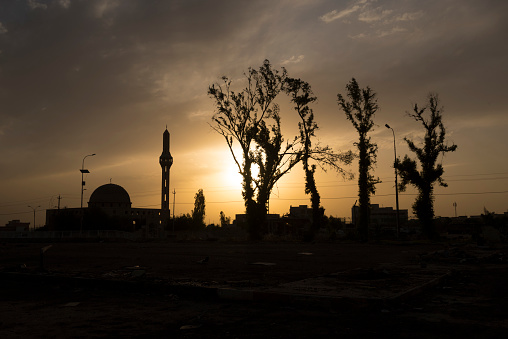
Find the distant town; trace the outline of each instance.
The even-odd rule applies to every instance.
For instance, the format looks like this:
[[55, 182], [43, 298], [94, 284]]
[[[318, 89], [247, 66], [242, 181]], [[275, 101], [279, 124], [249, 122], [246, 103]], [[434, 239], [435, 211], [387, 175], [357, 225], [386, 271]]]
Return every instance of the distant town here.
[[[167, 127], [163, 134], [163, 150], [159, 160], [162, 170], [161, 209], [133, 207], [129, 194], [124, 188], [116, 184], [110, 183], [101, 186], [93, 191], [86, 207], [70, 208], [59, 208], [47, 209], [45, 223], [43, 227], [35, 228], [35, 207], [33, 224], [19, 220], [12, 220], [0, 228], [0, 238], [120, 238], [139, 239], [175, 237], [182, 233], [210, 231], [216, 234], [222, 230], [234, 234], [246, 236], [248, 225], [247, 214], [236, 214], [233, 220], [221, 213], [221, 225], [206, 225], [202, 222], [204, 215], [199, 216], [201, 220], [196, 222], [195, 217], [188, 214], [176, 217], [171, 214], [169, 198], [170, 169], [173, 161], [170, 151], [170, 136]], [[485, 210], [485, 214], [474, 216], [457, 216], [449, 218], [435, 217], [435, 223], [439, 234], [452, 236], [467, 235], [478, 238], [483, 238], [482, 226], [489, 226], [489, 238], [499, 240], [506, 236], [508, 213], [496, 214]], [[389, 237], [394, 238], [403, 238], [418, 237], [422, 232], [419, 220], [410, 220], [408, 210], [370, 204], [369, 223], [369, 238]], [[313, 209], [306, 205], [290, 206], [287, 214], [267, 214], [262, 232], [269, 237], [279, 237], [285, 239], [304, 239], [306, 231], [313, 222]], [[324, 222], [319, 232], [322, 239], [331, 240], [345, 238], [355, 239], [358, 229], [360, 207], [354, 204], [349, 217], [341, 217], [323, 216]], [[84, 168], [84, 159], [81, 174], [89, 172]], [[82, 190], [86, 183], [82, 179]]]

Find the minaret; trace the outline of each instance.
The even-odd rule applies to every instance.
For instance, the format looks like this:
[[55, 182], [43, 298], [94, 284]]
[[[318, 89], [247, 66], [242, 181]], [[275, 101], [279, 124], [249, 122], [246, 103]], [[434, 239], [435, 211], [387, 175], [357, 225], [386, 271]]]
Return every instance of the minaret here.
[[170, 172], [170, 168], [173, 163], [173, 158], [170, 152], [170, 135], [166, 126], [166, 129], [163, 134], [163, 150], [159, 160], [162, 170], [162, 180], [161, 203], [161, 221], [164, 226], [167, 224], [170, 215], [169, 206], [169, 198]]

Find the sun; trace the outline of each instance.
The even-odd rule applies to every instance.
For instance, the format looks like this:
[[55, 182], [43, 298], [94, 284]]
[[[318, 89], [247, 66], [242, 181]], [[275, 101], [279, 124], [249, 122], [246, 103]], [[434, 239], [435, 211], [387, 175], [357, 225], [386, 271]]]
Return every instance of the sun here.
[[[216, 174], [216, 181], [213, 186], [221, 190], [236, 194], [241, 194], [243, 184], [243, 180], [238, 163], [234, 159], [231, 153], [222, 150], [217, 152], [217, 159], [222, 160], [217, 163]], [[257, 165], [253, 164], [251, 168], [253, 178], [257, 178], [259, 173], [259, 168]], [[236, 145], [234, 154], [239, 161], [243, 158], [241, 149]], [[241, 162], [239, 166], [243, 166]]]
[[225, 188], [229, 188], [233, 189], [242, 187], [242, 177], [239, 171], [238, 167], [233, 161], [229, 161], [225, 167], [223, 168], [222, 175], [222, 180], [224, 187]]
[[[243, 180], [242, 176], [239, 172], [239, 168], [233, 160], [223, 161], [224, 166], [221, 172], [221, 186], [226, 189], [242, 189]], [[251, 169], [253, 178], [257, 178], [259, 172], [259, 168], [254, 164]]]

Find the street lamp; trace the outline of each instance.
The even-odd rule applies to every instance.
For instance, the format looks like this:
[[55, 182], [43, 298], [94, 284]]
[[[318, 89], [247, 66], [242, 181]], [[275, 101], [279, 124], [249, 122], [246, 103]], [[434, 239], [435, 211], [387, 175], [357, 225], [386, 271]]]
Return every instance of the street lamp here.
[[83, 159], [82, 163], [82, 167], [80, 171], [82, 175], [81, 184], [81, 201], [80, 210], [81, 214], [80, 223], [80, 235], [82, 231], [83, 221], [83, 216], [84, 216], [82, 208], [83, 208], [83, 194], [85, 183], [84, 178], [84, 174], [87, 173], [91, 173], [86, 169], [84, 167], [84, 162], [87, 157], [91, 156], [95, 156], [97, 154], [93, 153], [95, 154], [90, 154], [85, 156]]
[[33, 216], [34, 220], [33, 229], [35, 231], [36, 214], [36, 212], [37, 208], [38, 208], [42, 207], [40, 205], [35, 207], [33, 207], [29, 205], [28, 206], [28, 207], [33, 209]]
[[83, 194], [85, 183], [84, 178], [84, 174], [87, 173], [91, 173], [86, 169], [84, 169], [84, 162], [87, 157], [91, 156], [95, 156], [97, 154], [93, 153], [95, 154], [86, 155], [83, 159], [82, 164], [82, 168], [80, 171], [82, 175], [81, 184], [81, 204], [80, 206], [82, 210], [83, 206]]
[[387, 124], [385, 124], [385, 127], [392, 130], [394, 141], [394, 152], [395, 160], [394, 164], [395, 178], [395, 183], [396, 203], [396, 230], [397, 238], [399, 238], [399, 206], [398, 191], [398, 187], [397, 170], [395, 167], [395, 163], [397, 159], [396, 148], [396, 142], [394, 130]]

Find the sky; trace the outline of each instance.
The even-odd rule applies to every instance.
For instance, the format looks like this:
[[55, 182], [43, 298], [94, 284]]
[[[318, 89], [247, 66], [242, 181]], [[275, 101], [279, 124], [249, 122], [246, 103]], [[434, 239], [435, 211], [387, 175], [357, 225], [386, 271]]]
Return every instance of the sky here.
[[[318, 140], [338, 151], [354, 150], [357, 132], [337, 105], [337, 93], [345, 94], [345, 85], [354, 77], [362, 88], [368, 86], [377, 94], [379, 109], [375, 114], [372, 141], [378, 144], [378, 160], [373, 174], [382, 180], [371, 202], [386, 207], [395, 206], [394, 169], [394, 138], [386, 123], [394, 129], [397, 155], [410, 154], [403, 137], [422, 141], [423, 127], [407, 115], [414, 104], [424, 105], [430, 92], [439, 94], [448, 144], [458, 144], [457, 151], [440, 158], [448, 188], [435, 188], [435, 215], [449, 216], [460, 215], [480, 215], [486, 209], [499, 213], [508, 212], [508, 117], [506, 105], [508, 2], [495, 0], [350, 0], [215, 1], [193, 0], [6, 0], [0, 2], [0, 226], [14, 219], [33, 223], [34, 207], [37, 227], [44, 225], [45, 209], [57, 207], [60, 195], [60, 207], [80, 207], [81, 169], [85, 155], [84, 167], [88, 169], [84, 194], [85, 205], [94, 189], [109, 182], [120, 185], [129, 192], [133, 207], [160, 208], [162, 135], [166, 127], [171, 135], [171, 152], [174, 159], [170, 180], [171, 200], [176, 215], [192, 212], [195, 192], [203, 188], [206, 204], [206, 222], [218, 223], [220, 210], [230, 217], [244, 212], [240, 179], [224, 139], [210, 127], [215, 105], [206, 91], [225, 74], [240, 90], [248, 67], [258, 68], [267, 58], [275, 69], [286, 68], [289, 75], [309, 82], [318, 100], [312, 107], [319, 127]], [[316, 174], [325, 214], [349, 219], [357, 196], [357, 184], [330, 170]], [[280, 180], [271, 195], [269, 213], [288, 214], [290, 206], [311, 205], [304, 191], [304, 174], [300, 165]], [[295, 135], [297, 119], [285, 99], [281, 98], [281, 125], [287, 140]], [[400, 194], [400, 209], [410, 209], [417, 193], [413, 187]], [[357, 163], [343, 167], [357, 175]]]

